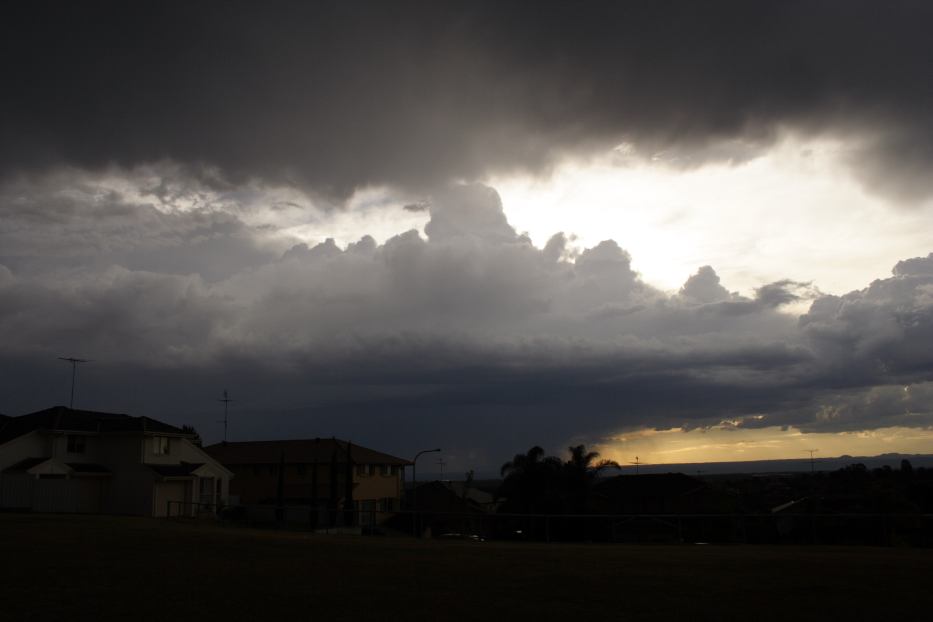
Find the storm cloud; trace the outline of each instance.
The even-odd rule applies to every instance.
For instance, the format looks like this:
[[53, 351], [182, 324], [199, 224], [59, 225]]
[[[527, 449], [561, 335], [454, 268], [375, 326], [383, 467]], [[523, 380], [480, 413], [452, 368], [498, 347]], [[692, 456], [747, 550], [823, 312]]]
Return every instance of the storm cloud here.
[[474, 180], [511, 171], [545, 172], [564, 157], [584, 157], [624, 145], [629, 153], [681, 168], [713, 161], [738, 162], [755, 156], [786, 133], [845, 138], [849, 164], [868, 189], [909, 203], [929, 196], [933, 187], [926, 172], [933, 160], [933, 92], [929, 87], [933, 48], [928, 31], [933, 9], [928, 3], [903, 1], [653, 2], [200, 2], [180, 8], [166, 3], [68, 2], [16, 3], [6, 11], [0, 31], [0, 59], [5, 87], [0, 109], [0, 167], [9, 174], [67, 164], [93, 169], [115, 164], [126, 167], [168, 159], [185, 165], [214, 167], [213, 183], [236, 183], [256, 178], [292, 183], [339, 200], [361, 186], [385, 184], [426, 192], [456, 180]]
[[[3, 343], [5, 412], [43, 407], [68, 386], [53, 357], [75, 352], [97, 361], [83, 370], [85, 403], [198, 423], [211, 430], [210, 393], [230, 385], [241, 402], [239, 433], [265, 436], [340, 433], [360, 440], [414, 449], [417, 442], [442, 442], [478, 464], [535, 441], [558, 447], [572, 438], [596, 442], [622, 430], [643, 427], [693, 429], [735, 419], [749, 426], [779, 425], [826, 431], [933, 423], [929, 399], [933, 357], [925, 347], [933, 330], [933, 256], [904, 260], [889, 277], [842, 297], [823, 295], [808, 285], [785, 280], [762, 285], [751, 298], [727, 290], [711, 266], [700, 267], [678, 292], [664, 292], [646, 283], [632, 267], [630, 255], [611, 239], [582, 250], [560, 233], [541, 249], [510, 227], [495, 189], [480, 185], [452, 186], [431, 197], [425, 234], [411, 230], [378, 243], [368, 235], [342, 248], [331, 239], [316, 245], [265, 239], [266, 229], [247, 226], [236, 214], [203, 206], [166, 213], [160, 202], [133, 202], [118, 193], [71, 193], [64, 199], [48, 179], [45, 190], [18, 191], [41, 203], [56, 195], [60, 201], [41, 213], [56, 223], [28, 229], [22, 223], [39, 218], [27, 199], [7, 202], [0, 240], [17, 233], [22, 246], [8, 248], [0, 273], [0, 339]], [[227, 275], [214, 275], [210, 262], [189, 261], [187, 272], [172, 271], [169, 259], [183, 249], [197, 257], [204, 238], [263, 250]], [[98, 248], [100, 232], [87, 226], [107, 213], [107, 244], [120, 252], [82, 254], [86, 246]], [[798, 318], [782, 309], [812, 298], [809, 311]], [[74, 179], [58, 180], [66, 190], [75, 188]], [[118, 214], [140, 214], [124, 223]], [[150, 263], [138, 268], [140, 252]]]

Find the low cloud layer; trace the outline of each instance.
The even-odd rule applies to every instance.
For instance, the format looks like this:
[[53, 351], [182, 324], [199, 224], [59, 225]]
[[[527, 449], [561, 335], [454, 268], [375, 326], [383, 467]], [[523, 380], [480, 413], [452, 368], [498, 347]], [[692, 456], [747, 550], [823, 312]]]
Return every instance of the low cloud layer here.
[[362, 186], [388, 184], [421, 191], [439, 188], [453, 180], [475, 180], [512, 171], [545, 172], [564, 157], [584, 157], [625, 144], [626, 153], [688, 169], [708, 161], [741, 161], [755, 156], [786, 133], [831, 137], [846, 143], [846, 158], [867, 189], [908, 203], [928, 198], [933, 189], [927, 172], [933, 159], [933, 103], [928, 85], [933, 47], [928, 31], [933, 6], [919, 2], [829, 1], [748, 2], [727, 0], [699, 3], [646, 0], [631, 2], [365, 2], [313, 3], [199, 2], [192, 5], [110, 2], [28, 2], [10, 7], [0, 28], [0, 61], [6, 86], [0, 106], [0, 171], [11, 174], [64, 164], [83, 167], [132, 166], [168, 159], [188, 165], [214, 167], [216, 185], [258, 178], [299, 185], [330, 196], [345, 197]]
[[[245, 437], [339, 435], [407, 450], [441, 442], [481, 465], [535, 442], [558, 448], [572, 438], [594, 443], [622, 430], [641, 427], [692, 429], [734, 419], [747, 427], [779, 425], [821, 432], [932, 424], [933, 336], [933, 256], [904, 259], [887, 278], [843, 296], [823, 295], [811, 284], [785, 280], [762, 284], [749, 298], [730, 291], [711, 266], [701, 266], [676, 293], [657, 290], [632, 269], [630, 255], [611, 240], [581, 250], [559, 232], [541, 249], [510, 227], [495, 189], [481, 185], [453, 186], [431, 196], [426, 232], [408, 231], [380, 243], [367, 236], [343, 248], [330, 240], [313, 246], [251, 223], [248, 213], [214, 201], [167, 208], [160, 200], [135, 193], [85, 191], [71, 177], [0, 188], [0, 273], [1, 411], [14, 414], [65, 399], [68, 375], [54, 357], [73, 354], [95, 360], [79, 370], [79, 405], [128, 411], [198, 424], [211, 436], [213, 395], [226, 386], [237, 400], [235, 432]], [[785, 309], [811, 301], [808, 312], [797, 318]]]

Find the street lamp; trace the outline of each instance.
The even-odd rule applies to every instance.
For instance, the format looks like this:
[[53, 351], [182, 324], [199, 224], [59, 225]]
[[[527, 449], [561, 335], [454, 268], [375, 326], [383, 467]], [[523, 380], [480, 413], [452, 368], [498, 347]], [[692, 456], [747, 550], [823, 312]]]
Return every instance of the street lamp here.
[[416, 488], [416, 462], [418, 458], [422, 455], [426, 453], [433, 453], [443, 451], [439, 448], [434, 449], [430, 449], [421, 451], [416, 454], [412, 461], [412, 487], [413, 493]]
[[429, 449], [418, 452], [412, 460], [412, 516], [413, 530], [417, 536], [417, 514], [416, 491], [417, 487], [416, 472], [416, 463], [418, 458], [425, 453], [430, 453], [441, 452], [441, 448]]

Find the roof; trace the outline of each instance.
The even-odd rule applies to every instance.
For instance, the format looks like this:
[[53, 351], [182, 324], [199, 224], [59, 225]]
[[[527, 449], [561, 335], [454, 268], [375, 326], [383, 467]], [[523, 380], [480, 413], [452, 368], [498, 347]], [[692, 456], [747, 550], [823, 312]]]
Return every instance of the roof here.
[[189, 463], [183, 462], [179, 464], [170, 464], [160, 465], [148, 464], [147, 466], [159, 475], [163, 477], [182, 477], [192, 475], [194, 471], [201, 467], [205, 463]]
[[135, 417], [130, 415], [73, 409], [62, 406], [57, 406], [21, 416], [0, 419], [0, 444], [37, 430], [63, 432], [128, 432], [151, 433], [192, 436], [179, 428], [144, 416]]
[[[3, 472], [8, 473], [15, 473], [26, 472], [30, 469], [51, 459], [50, 457], [34, 457], [27, 458], [6, 468]], [[106, 474], [112, 472], [108, 468], [102, 465], [94, 463], [64, 463], [76, 473], [89, 473]]]
[[325, 463], [331, 461], [336, 452], [337, 462], [345, 462], [348, 444], [352, 463], [357, 464], [380, 464], [406, 466], [410, 461], [335, 438], [234, 442], [222, 442], [202, 448], [209, 455], [224, 465], [249, 464], [276, 464], [280, 462], [284, 453], [284, 461], [289, 464]]
[[31, 468], [50, 459], [49, 457], [34, 457], [32, 458], [27, 458], [16, 463], [6, 468], [3, 472], [15, 473], [20, 472], [26, 472]]

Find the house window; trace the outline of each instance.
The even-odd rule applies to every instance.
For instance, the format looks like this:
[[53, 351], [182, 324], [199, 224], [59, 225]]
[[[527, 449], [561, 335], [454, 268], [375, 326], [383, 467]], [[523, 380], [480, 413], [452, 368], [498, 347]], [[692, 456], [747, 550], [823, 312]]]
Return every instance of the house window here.
[[394, 505], [395, 499], [390, 497], [391, 498], [384, 498], [381, 503], [382, 507], [382, 511], [387, 512], [391, 512], [395, 510]]
[[86, 440], [84, 436], [76, 435], [68, 435], [67, 440], [67, 449], [68, 453], [79, 454], [84, 454], [86, 447]]
[[369, 476], [372, 472], [372, 465], [368, 464], [359, 464], [357, 467], [357, 474], [364, 476]]
[[299, 476], [303, 478], [306, 477], [307, 473], [307, 465], [305, 464], [298, 464], [297, 467], [297, 472]]
[[170, 455], [170, 439], [167, 437], [153, 437], [153, 453], [157, 455]]

